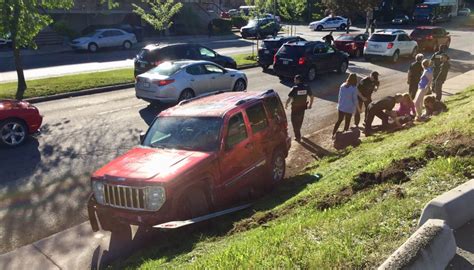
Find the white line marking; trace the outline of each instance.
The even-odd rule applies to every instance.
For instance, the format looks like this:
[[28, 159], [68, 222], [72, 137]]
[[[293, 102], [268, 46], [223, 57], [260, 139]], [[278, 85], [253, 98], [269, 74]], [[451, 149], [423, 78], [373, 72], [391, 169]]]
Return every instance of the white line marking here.
[[97, 113], [97, 115], [101, 115], [117, 112], [130, 109], [135, 108], [141, 107], [144, 105], [140, 104], [139, 105], [123, 107], [123, 108], [111, 110]]

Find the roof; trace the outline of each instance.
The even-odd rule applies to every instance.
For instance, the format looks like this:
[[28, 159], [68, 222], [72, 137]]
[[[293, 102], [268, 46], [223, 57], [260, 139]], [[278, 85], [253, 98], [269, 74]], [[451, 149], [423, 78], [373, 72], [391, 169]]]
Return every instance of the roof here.
[[159, 49], [167, 47], [181, 46], [190, 45], [195, 45], [195, 43], [182, 43], [164, 44], [157, 43], [155, 44], [150, 44], [146, 45], [143, 49], [150, 50]]
[[391, 35], [396, 34], [405, 33], [405, 34], [407, 33], [403, 30], [399, 29], [386, 29], [382, 30], [376, 31], [376, 33], [381, 34], [393, 34]]
[[417, 29], [431, 29], [429, 30], [434, 29], [442, 29], [442, 27], [436, 26], [418, 26], [414, 28]]
[[297, 46], [305, 46], [309, 44], [323, 43], [325, 42], [319, 41], [298, 41], [296, 42], [287, 43], [284, 45]]
[[264, 41], [278, 41], [290, 39], [293, 39], [302, 38], [298, 36], [277, 36], [275, 37], [264, 39]]
[[234, 108], [235, 108], [246, 101], [257, 100], [262, 98], [267, 94], [274, 93], [274, 90], [269, 90], [265, 92], [215, 92], [210, 94], [184, 101], [179, 104], [164, 111], [159, 114], [161, 116], [192, 116], [223, 117], [225, 113]]

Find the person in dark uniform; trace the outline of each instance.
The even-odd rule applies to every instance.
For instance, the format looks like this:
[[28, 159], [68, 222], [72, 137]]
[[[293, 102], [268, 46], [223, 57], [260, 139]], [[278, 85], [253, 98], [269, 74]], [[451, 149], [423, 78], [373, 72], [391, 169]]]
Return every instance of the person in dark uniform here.
[[442, 87], [447, 78], [447, 74], [448, 74], [450, 67], [449, 58], [447, 54], [442, 54], [441, 59], [440, 69], [437, 76], [433, 78], [434, 82], [434, 91], [436, 95], [436, 100], [441, 101], [442, 95]]
[[208, 29], [208, 37], [210, 38], [213, 34], [213, 24], [212, 20], [210, 20], [207, 27]]
[[[295, 84], [288, 95], [288, 99], [285, 105], [285, 109], [288, 109], [288, 106], [291, 102], [291, 120], [295, 136], [296, 141], [301, 141], [301, 132], [300, 132], [304, 117], [305, 109], [311, 109], [313, 102], [314, 98], [312, 94], [311, 90], [308, 85], [303, 83], [301, 75], [296, 75], [294, 79]], [[309, 102], [307, 101], [309, 96]]]
[[[433, 78], [432, 85], [431, 89], [436, 89], [436, 85], [435, 77], [436, 79], [440, 71], [441, 65], [441, 57], [444, 53], [445, 55], [447, 50], [448, 49], [446, 45], [442, 44], [444, 45], [440, 45], [439, 50], [433, 54], [431, 58], [431, 62], [433, 67]], [[448, 58], [449, 60], [449, 55]]]
[[[379, 87], [380, 83], [378, 79], [380, 74], [374, 70], [369, 76], [362, 79], [359, 83], [357, 87], [359, 92], [358, 97], [358, 107], [361, 108], [363, 107], [367, 113], [367, 106], [371, 103], [372, 99], [372, 93], [377, 91], [378, 87]], [[356, 127], [358, 127], [360, 122], [360, 113], [357, 109], [354, 115], [354, 122]]]
[[347, 18], [346, 30], [346, 34], [349, 34], [350, 30], [351, 22], [350, 18]]
[[380, 100], [373, 102], [369, 104], [366, 112], [365, 123], [365, 131], [366, 135], [372, 133], [372, 123], [375, 117], [376, 116], [382, 120], [382, 127], [385, 128], [388, 126], [388, 122], [389, 118], [392, 118], [398, 126], [401, 126], [397, 119], [396, 114], [393, 110], [396, 104], [401, 102], [403, 98], [402, 94], [397, 94], [394, 96], [388, 96]]
[[416, 95], [416, 93], [418, 89], [418, 84], [420, 80], [423, 70], [422, 63], [424, 56], [423, 54], [417, 54], [415, 58], [416, 61], [411, 64], [409, 69], [408, 74], [407, 82], [409, 86], [409, 93], [411, 98], [414, 99]]
[[332, 35], [333, 31], [330, 32], [330, 33], [322, 38], [325, 42], [328, 45], [332, 45], [334, 41], [334, 37]]
[[371, 36], [374, 32], [375, 34], [375, 30], [377, 26], [376, 24], [376, 20], [374, 19], [370, 25]]

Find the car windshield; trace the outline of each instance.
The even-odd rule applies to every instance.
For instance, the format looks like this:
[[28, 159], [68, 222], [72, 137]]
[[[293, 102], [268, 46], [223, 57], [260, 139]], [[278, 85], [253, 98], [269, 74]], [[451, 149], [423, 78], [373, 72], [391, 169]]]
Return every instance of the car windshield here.
[[394, 41], [396, 37], [395, 35], [378, 34], [374, 34], [370, 37], [369, 41], [378, 42], [390, 42]]
[[338, 37], [337, 36], [336, 40], [343, 41], [353, 41], [355, 37], [350, 35], [342, 35]]
[[150, 70], [149, 73], [157, 74], [167, 76], [169, 76], [176, 73], [177, 71], [181, 69], [182, 66], [186, 65], [186, 63], [179, 63], [165, 62]]
[[143, 145], [154, 148], [177, 149], [208, 152], [217, 150], [219, 146], [219, 136], [223, 119], [216, 117], [188, 117], [168, 116], [166, 117], [158, 117], [150, 128], [143, 142]]

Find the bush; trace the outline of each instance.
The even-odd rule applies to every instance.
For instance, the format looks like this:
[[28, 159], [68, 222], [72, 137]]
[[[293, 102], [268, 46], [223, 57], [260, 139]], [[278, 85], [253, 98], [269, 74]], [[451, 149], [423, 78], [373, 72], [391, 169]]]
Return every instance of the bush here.
[[232, 26], [238, 28], [240, 28], [246, 25], [247, 25], [248, 21], [247, 19], [241, 16], [231, 17]]
[[216, 33], [226, 33], [231, 32], [232, 28], [232, 21], [228, 19], [224, 19], [218, 18], [212, 20], [213, 28]]
[[51, 26], [53, 30], [57, 33], [62, 36], [68, 37], [69, 39], [73, 39], [79, 36], [79, 33], [68, 26], [67, 22], [63, 21], [55, 21]]

